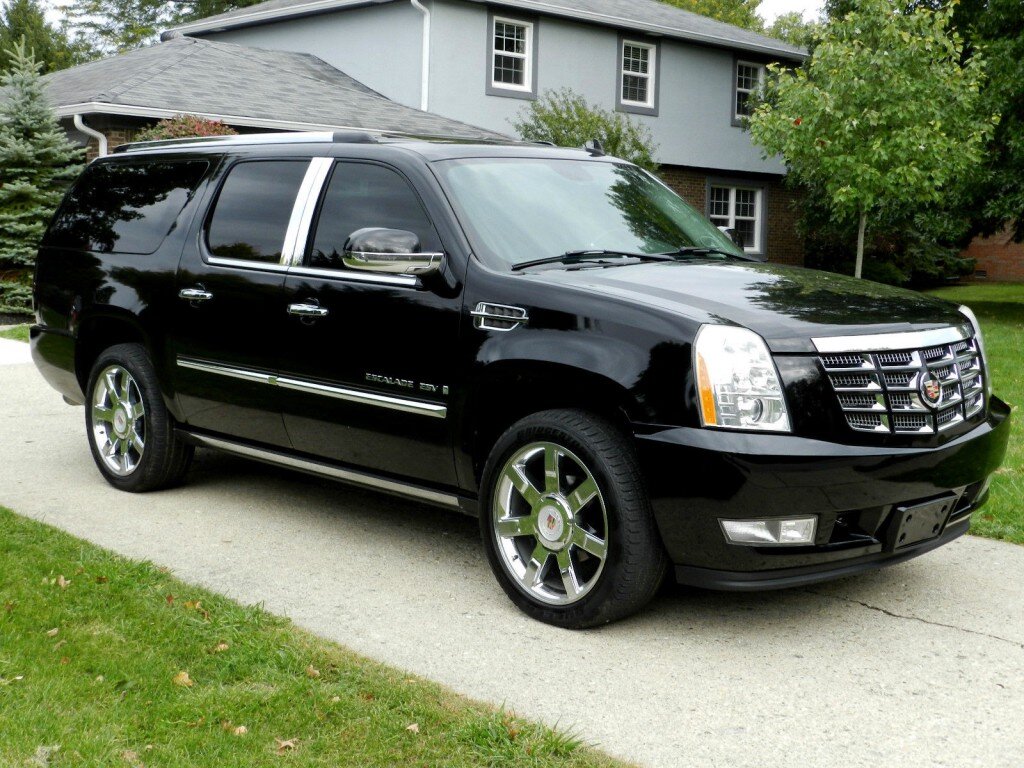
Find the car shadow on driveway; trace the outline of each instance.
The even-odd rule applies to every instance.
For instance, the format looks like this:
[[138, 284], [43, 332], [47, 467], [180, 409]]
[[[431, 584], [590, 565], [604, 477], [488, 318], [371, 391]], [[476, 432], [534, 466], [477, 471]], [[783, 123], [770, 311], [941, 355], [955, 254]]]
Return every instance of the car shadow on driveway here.
[[[480, 542], [477, 520], [456, 512], [214, 452], [201, 451], [182, 491], [202, 489], [205, 499], [214, 502], [219, 496], [237, 506], [241, 498], [249, 498], [254, 516], [271, 507], [275, 520], [313, 528], [328, 541], [336, 539], [339, 551], [387, 552], [392, 559], [399, 559], [415, 581], [436, 579], [439, 565], [459, 585], [462, 598], [468, 602], [491, 601], [493, 610], [514, 611], [489, 571]], [[589, 631], [605, 633], [711, 633], [736, 639], [763, 640], [765, 631], [781, 635], [849, 633], [851, 616], [884, 609], [873, 604], [898, 590], [903, 602], [926, 603], [934, 589], [927, 558], [825, 584], [765, 592], [719, 592], [666, 583], [649, 606], [638, 615], [612, 626]]]

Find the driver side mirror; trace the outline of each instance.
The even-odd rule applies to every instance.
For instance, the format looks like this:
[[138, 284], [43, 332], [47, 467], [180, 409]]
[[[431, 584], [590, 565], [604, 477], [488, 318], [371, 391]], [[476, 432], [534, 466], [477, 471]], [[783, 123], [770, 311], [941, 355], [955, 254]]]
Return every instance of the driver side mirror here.
[[421, 252], [421, 244], [417, 235], [409, 231], [383, 228], [363, 228], [354, 232], [348, 237], [344, 246], [343, 262], [347, 268], [380, 273], [425, 275], [436, 272], [440, 267], [445, 254], [438, 252]]

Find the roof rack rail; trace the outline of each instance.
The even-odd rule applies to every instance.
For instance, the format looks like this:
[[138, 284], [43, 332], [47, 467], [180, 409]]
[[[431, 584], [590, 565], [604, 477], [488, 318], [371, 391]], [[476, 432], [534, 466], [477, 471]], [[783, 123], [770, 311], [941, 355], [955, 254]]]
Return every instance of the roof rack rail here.
[[345, 130], [347, 131], [257, 133], [219, 136], [194, 137], [133, 142], [120, 145], [113, 150], [114, 154], [153, 149], [172, 148], [181, 148], [191, 146], [222, 145], [228, 146], [258, 144], [329, 143], [378, 143], [378, 135], [368, 131]]

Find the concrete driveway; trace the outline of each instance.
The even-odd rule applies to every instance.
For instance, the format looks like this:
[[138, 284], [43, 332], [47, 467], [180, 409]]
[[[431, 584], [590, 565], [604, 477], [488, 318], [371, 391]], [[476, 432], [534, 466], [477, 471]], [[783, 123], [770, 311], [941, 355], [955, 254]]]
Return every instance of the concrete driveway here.
[[535, 623], [512, 608], [486, 567], [472, 519], [211, 453], [201, 453], [186, 487], [142, 497], [116, 492], [102, 481], [86, 449], [82, 409], [67, 407], [28, 364], [0, 365], [0, 446], [0, 503], [124, 554], [168, 566], [182, 578], [290, 617], [298, 624], [379, 660], [413, 671], [474, 697], [510, 707], [523, 715], [572, 728], [610, 753], [650, 766], [925, 766], [1022, 766], [1024, 757], [1024, 548], [971, 538], [891, 569], [809, 589], [742, 596], [670, 588], [640, 616], [599, 630], [574, 633]]

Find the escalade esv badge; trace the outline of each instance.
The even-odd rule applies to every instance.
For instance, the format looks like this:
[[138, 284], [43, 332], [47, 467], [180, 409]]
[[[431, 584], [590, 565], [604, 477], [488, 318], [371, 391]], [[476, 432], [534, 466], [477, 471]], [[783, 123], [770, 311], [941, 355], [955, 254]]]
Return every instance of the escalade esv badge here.
[[627, 162], [584, 150], [518, 143], [484, 145], [345, 132], [235, 136], [124, 145], [90, 164], [69, 191], [44, 236], [37, 259], [32, 355], [42, 375], [68, 402], [85, 405], [86, 436], [98, 470], [114, 487], [131, 492], [155, 491], [184, 481], [195, 448], [216, 449], [478, 516], [484, 555], [504, 593], [526, 614], [560, 627], [585, 628], [629, 616], [648, 602], [665, 579], [709, 588], [749, 590], [799, 586], [904, 561], [952, 541], [967, 531], [1007, 450], [1010, 408], [992, 392], [981, 330], [970, 309], [912, 291], [756, 260], [654, 176]]

